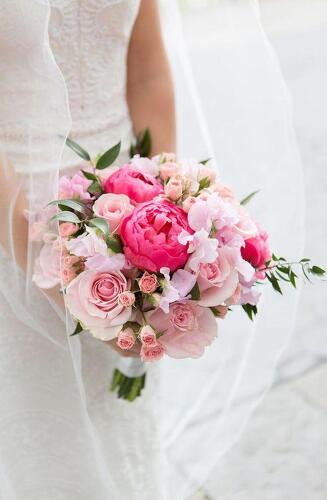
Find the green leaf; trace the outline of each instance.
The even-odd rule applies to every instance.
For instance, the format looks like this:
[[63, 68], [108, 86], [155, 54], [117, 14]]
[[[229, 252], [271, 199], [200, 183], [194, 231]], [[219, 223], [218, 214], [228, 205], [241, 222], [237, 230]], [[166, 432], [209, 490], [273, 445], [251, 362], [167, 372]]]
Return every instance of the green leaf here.
[[105, 219], [97, 217], [96, 218], [90, 219], [89, 222], [90, 225], [97, 228], [98, 229], [106, 236], [110, 235], [109, 234], [109, 228], [107, 223]]
[[253, 321], [254, 318], [258, 311], [257, 310], [257, 306], [256, 306], [249, 304], [243, 304], [242, 306], [243, 310], [244, 310], [251, 321]]
[[325, 274], [325, 270], [315, 265], [310, 268], [309, 269], [310, 273], [317, 275], [323, 275]]
[[90, 194], [94, 194], [103, 193], [103, 189], [100, 181], [96, 180], [95, 182], [94, 180], [87, 190]]
[[249, 203], [252, 198], [258, 193], [259, 193], [260, 190], [255, 190], [257, 191], [254, 191], [244, 198], [240, 203], [241, 205], [245, 205]]
[[267, 273], [266, 272], [266, 276], [269, 281], [274, 289], [276, 291], [281, 294], [283, 294], [282, 293], [278, 280], [274, 274], [272, 272], [270, 275]]
[[68, 137], [66, 139], [66, 145], [72, 150], [79, 156], [83, 159], [87, 161], [91, 161], [91, 159], [89, 153], [85, 150], [78, 144], [74, 141]]
[[70, 336], [74, 336], [77, 335], [83, 331], [84, 329], [79, 321], [78, 321], [76, 325], [76, 327], [74, 331]]
[[305, 263], [310, 262], [311, 259], [307, 258], [304, 258], [300, 260], [300, 263]]
[[201, 160], [199, 163], [203, 165], [206, 165], [211, 159], [212, 158], [208, 158], [204, 160]]
[[199, 187], [198, 191], [199, 191], [206, 188], [210, 186], [210, 181], [209, 177], [205, 177], [201, 179], [199, 183]]
[[296, 281], [297, 275], [292, 271], [291, 271], [289, 276], [291, 284], [292, 284], [295, 289], [296, 287]]
[[120, 152], [121, 146], [121, 142], [120, 142], [108, 150], [97, 160], [96, 167], [99, 171], [106, 168], [114, 163], [114, 162], [117, 158]]
[[190, 293], [193, 300], [199, 300], [201, 295], [200, 296], [200, 291], [198, 283], [196, 282]]
[[98, 176], [91, 172], [89, 172], [82, 170], [83, 175], [89, 180], [93, 181], [97, 181], [99, 180]]
[[118, 235], [110, 235], [107, 239], [106, 241], [109, 248], [115, 253], [121, 253], [123, 248], [122, 245], [122, 243]]
[[137, 135], [135, 143], [131, 145], [129, 153], [131, 158], [137, 154], [138, 154], [142, 157], [149, 157], [151, 153], [152, 145], [152, 140], [150, 130], [147, 128], [142, 132]]
[[65, 222], [70, 222], [78, 224], [82, 223], [81, 222], [77, 215], [72, 212], [68, 211], [62, 211], [53, 216], [50, 220], [53, 221], [58, 220], [56, 221]]
[[64, 199], [62, 200], [55, 200], [49, 203], [48, 205], [58, 205], [61, 210], [64, 210], [64, 208], [70, 208], [83, 214], [85, 211], [86, 207], [84, 203], [80, 201], [72, 199]]

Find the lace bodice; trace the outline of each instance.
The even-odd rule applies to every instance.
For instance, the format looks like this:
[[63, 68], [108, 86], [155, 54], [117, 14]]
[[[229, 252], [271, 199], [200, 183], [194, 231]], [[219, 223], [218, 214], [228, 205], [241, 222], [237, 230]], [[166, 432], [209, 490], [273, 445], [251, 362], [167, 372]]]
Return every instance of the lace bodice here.
[[[139, 0], [50, 0], [51, 12], [49, 23], [49, 41], [55, 60], [61, 71], [67, 88], [72, 124], [70, 136], [82, 145], [94, 156], [122, 139], [123, 145], [122, 151], [126, 153], [132, 137], [132, 129], [126, 99], [126, 61], [129, 42], [133, 26], [139, 7]], [[27, 164], [26, 157], [28, 153], [25, 149], [28, 142], [23, 137], [21, 126], [18, 120], [0, 131], [0, 143], [4, 143], [13, 160], [17, 171], [24, 172]], [[28, 85], [22, 77], [13, 96], [17, 96], [18, 91], [22, 102], [28, 103], [30, 96]], [[76, 156], [65, 149], [63, 160], [63, 168], [76, 162]], [[39, 161], [47, 158], [41, 142], [37, 146], [40, 150]], [[26, 58], [32, 52], [30, 47], [26, 47]], [[6, 33], [6, 40], [11, 38]], [[4, 17], [10, 13], [5, 11]]]

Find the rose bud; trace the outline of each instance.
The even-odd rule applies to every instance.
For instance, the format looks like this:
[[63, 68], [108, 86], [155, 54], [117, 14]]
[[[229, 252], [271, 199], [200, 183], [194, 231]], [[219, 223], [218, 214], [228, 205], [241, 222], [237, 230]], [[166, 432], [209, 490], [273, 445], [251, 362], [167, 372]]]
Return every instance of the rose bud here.
[[165, 347], [164, 349], [163, 345], [158, 342], [155, 346], [147, 346], [143, 345], [141, 349], [141, 357], [144, 362], [151, 361], [155, 361], [160, 360], [163, 356], [165, 352]]
[[121, 331], [118, 335], [117, 342], [118, 347], [119, 347], [124, 350], [129, 350], [134, 346], [136, 339], [133, 331], [132, 328], [125, 328], [127, 329]]
[[125, 307], [129, 307], [132, 306], [135, 302], [135, 294], [129, 291], [125, 291], [121, 293], [120, 293], [118, 297], [118, 303], [123, 306]]
[[142, 327], [139, 335], [142, 345], [150, 347], [154, 347], [157, 343], [156, 337], [156, 333], [150, 325], [146, 325]]
[[157, 278], [155, 274], [151, 274], [147, 272], [144, 272], [138, 283], [141, 292], [148, 294], [154, 293], [158, 286], [158, 282]]

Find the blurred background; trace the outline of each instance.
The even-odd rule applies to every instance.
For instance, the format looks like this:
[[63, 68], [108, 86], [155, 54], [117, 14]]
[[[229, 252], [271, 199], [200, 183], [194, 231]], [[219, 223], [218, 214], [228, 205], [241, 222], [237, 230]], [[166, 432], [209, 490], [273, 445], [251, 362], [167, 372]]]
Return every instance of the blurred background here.
[[[224, 458], [211, 473], [206, 485], [199, 497], [213, 500], [327, 500], [327, 454], [325, 450], [327, 442], [327, 283], [321, 283], [314, 286], [305, 285], [302, 290], [295, 331], [279, 364], [272, 389], [255, 413], [240, 441]], [[284, 77], [293, 101], [294, 125], [304, 170], [306, 195], [306, 231], [305, 256], [310, 256], [316, 262], [327, 267], [327, 213], [326, 209], [327, 175], [327, 0], [260, 0], [261, 21], [270, 42], [278, 57]], [[219, 117], [211, 111], [214, 98], [214, 89], [210, 88], [210, 78], [203, 74], [203, 64], [212, 59], [212, 71], [219, 72], [219, 65], [215, 64], [215, 54], [219, 49], [219, 45], [211, 35], [215, 27], [212, 21], [213, 9], [217, 8], [217, 0], [180, 0], [185, 32], [189, 47], [192, 66], [204, 103], [211, 130]], [[229, 0], [235, 4], [242, 5], [242, 1]]]

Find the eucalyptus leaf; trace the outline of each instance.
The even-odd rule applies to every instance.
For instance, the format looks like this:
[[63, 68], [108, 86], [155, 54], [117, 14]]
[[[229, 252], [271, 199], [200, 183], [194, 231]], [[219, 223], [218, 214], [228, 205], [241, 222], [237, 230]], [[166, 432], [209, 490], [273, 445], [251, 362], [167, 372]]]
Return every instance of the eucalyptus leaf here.
[[210, 181], [209, 177], [205, 177], [201, 179], [199, 183], [199, 188], [198, 192], [199, 191], [203, 189], [208, 188], [210, 185]]
[[122, 243], [118, 235], [110, 235], [107, 239], [106, 241], [109, 248], [115, 253], [121, 253], [123, 248], [122, 245]]
[[242, 307], [243, 309], [246, 313], [251, 321], [253, 321], [254, 318], [258, 311], [257, 310], [257, 306], [256, 306], [249, 304], [243, 304]]
[[101, 231], [106, 236], [110, 235], [109, 234], [109, 228], [107, 223], [105, 219], [97, 217], [89, 220], [89, 224], [94, 227], [95, 227]]
[[82, 223], [81, 222], [77, 215], [72, 212], [68, 211], [62, 211], [53, 216], [50, 220], [53, 221], [58, 220], [56, 221], [65, 222], [70, 222], [78, 224]]
[[240, 203], [240, 204], [244, 206], [245, 205], [249, 203], [254, 196], [258, 193], [259, 193], [260, 190], [255, 190], [257, 191], [254, 191], [244, 198]]
[[72, 150], [79, 156], [83, 159], [87, 161], [91, 161], [91, 159], [89, 153], [85, 150], [78, 144], [74, 141], [68, 137], [66, 139], [66, 145]]
[[206, 165], [211, 159], [212, 158], [208, 158], [204, 160], [201, 160], [199, 163], [203, 165]]
[[74, 331], [70, 336], [74, 336], [80, 334], [84, 329], [79, 321], [78, 321], [76, 325], [76, 327]]
[[89, 172], [82, 170], [82, 172], [86, 179], [93, 181], [99, 180], [98, 176], [91, 172]]
[[317, 275], [323, 275], [325, 274], [325, 270], [319, 267], [314, 265], [315, 266], [313, 266], [309, 269], [310, 271], [310, 273]]
[[91, 194], [93, 195], [99, 193], [101, 194], [103, 191], [102, 186], [100, 181], [96, 180], [91, 183], [92, 184], [88, 187], [87, 191]]
[[97, 169], [100, 170], [104, 169], [113, 164], [114, 162], [117, 158], [120, 152], [121, 146], [121, 142], [120, 142], [108, 150], [102, 155], [100, 157], [97, 161], [96, 166]]
[[84, 203], [80, 201], [72, 199], [65, 199], [61, 200], [55, 200], [49, 203], [48, 205], [55, 205], [59, 206], [62, 211], [62, 207], [66, 208], [70, 208], [83, 214], [85, 211], [86, 207]]

